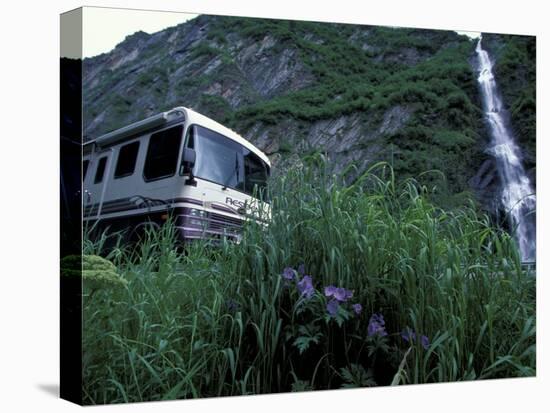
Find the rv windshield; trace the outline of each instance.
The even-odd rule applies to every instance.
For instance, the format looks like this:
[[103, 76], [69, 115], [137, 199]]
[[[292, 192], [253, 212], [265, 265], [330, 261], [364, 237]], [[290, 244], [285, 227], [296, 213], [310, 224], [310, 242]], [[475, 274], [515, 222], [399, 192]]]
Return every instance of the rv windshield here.
[[193, 170], [196, 177], [205, 179], [219, 184], [223, 187], [228, 187], [259, 197], [263, 197], [267, 183], [269, 168], [258, 156], [240, 144], [218, 133], [199, 126], [194, 126], [193, 132], [190, 136], [187, 145], [196, 150], [196, 161]]

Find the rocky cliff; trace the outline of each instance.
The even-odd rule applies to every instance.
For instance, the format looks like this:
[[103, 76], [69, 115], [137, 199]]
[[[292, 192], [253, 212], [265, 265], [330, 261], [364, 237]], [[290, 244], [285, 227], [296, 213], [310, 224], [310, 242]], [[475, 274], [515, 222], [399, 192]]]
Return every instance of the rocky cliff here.
[[494, 61], [494, 73], [510, 118], [510, 123], [516, 138], [523, 151], [523, 160], [533, 183], [536, 179], [536, 40], [534, 36], [494, 34], [483, 34], [483, 41], [490, 53]]
[[[385, 160], [391, 163], [400, 177], [421, 176], [426, 183], [437, 186], [439, 202], [449, 206], [460, 204], [469, 196], [472, 180], [487, 157], [483, 152], [486, 140], [474, 70], [470, 62], [476, 43], [454, 32], [216, 16], [200, 16], [185, 23], [151, 35], [141, 32], [129, 36], [109, 53], [84, 60], [84, 116], [85, 136], [89, 139], [134, 121], [179, 105], [188, 106], [229, 126], [264, 150], [277, 168], [316, 152], [326, 153], [337, 172], [354, 163], [358, 174], [375, 161]], [[444, 171], [445, 179], [436, 174], [420, 174], [433, 169]]]

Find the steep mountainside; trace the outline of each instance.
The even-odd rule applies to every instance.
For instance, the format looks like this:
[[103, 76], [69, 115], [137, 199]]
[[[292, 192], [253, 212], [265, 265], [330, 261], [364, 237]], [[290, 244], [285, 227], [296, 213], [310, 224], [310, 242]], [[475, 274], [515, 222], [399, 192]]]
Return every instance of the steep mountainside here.
[[[270, 157], [276, 167], [299, 162], [303, 157], [316, 152], [326, 153], [337, 172], [354, 163], [358, 167], [351, 179], [375, 161], [388, 160], [401, 177], [421, 175], [424, 182], [438, 186], [438, 200], [443, 204], [451, 206], [461, 203], [472, 187], [472, 180], [487, 157], [484, 153], [486, 135], [481, 112], [475, 71], [470, 64], [476, 43], [454, 32], [215, 16], [200, 16], [185, 23], [151, 35], [141, 32], [129, 36], [112, 51], [84, 61], [84, 121], [86, 138], [90, 139], [131, 122], [179, 105], [191, 107], [229, 126], [264, 150]], [[435, 168], [446, 174], [446, 181], [436, 174], [420, 174]]]
[[535, 182], [536, 152], [536, 38], [532, 36], [506, 35], [496, 34], [483, 34], [483, 40], [489, 49], [494, 60], [495, 75], [506, 106], [510, 115], [512, 129], [523, 151], [525, 165], [530, 175], [532, 182]]

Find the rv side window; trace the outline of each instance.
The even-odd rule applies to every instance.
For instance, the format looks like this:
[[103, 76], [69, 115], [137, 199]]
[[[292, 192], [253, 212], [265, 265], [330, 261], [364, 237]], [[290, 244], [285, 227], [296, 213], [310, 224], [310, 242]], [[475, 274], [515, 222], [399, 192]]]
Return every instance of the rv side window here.
[[194, 149], [194, 143], [195, 127], [193, 126], [189, 128], [187, 144], [188, 149], [189, 148]]
[[245, 177], [245, 192], [263, 198], [267, 184], [268, 174], [267, 167], [263, 161], [258, 156], [249, 151], [244, 157]]
[[94, 180], [94, 184], [97, 184], [102, 182], [105, 170], [105, 169], [107, 158], [105, 155], [104, 157], [103, 157], [99, 159]]
[[172, 128], [152, 134], [149, 141], [143, 174], [145, 180], [149, 181], [169, 177], [174, 175], [176, 171], [180, 145], [182, 134], [182, 124]]
[[124, 177], [129, 176], [133, 174], [135, 169], [136, 161], [139, 149], [139, 141], [137, 141], [123, 146], [119, 149], [117, 163], [114, 176], [115, 179]]
[[[185, 147], [192, 149], [194, 149], [194, 136], [195, 132], [194, 131], [195, 128], [196, 127], [192, 126], [188, 128], [186, 135], [185, 143]], [[183, 175], [191, 172], [188, 165], [186, 165], [182, 157], [181, 163], [180, 166], [180, 175]]]
[[85, 160], [83, 161], [82, 172], [82, 181], [84, 181], [86, 177], [87, 172], [89, 164], [89, 160]]

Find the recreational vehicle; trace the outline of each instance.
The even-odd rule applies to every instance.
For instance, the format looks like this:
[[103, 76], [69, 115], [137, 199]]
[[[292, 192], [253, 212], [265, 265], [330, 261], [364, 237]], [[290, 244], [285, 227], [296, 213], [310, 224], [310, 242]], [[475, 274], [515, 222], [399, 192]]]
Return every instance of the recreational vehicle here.
[[205, 238], [216, 240], [227, 239], [239, 242], [244, 221], [251, 219], [265, 223], [269, 218], [269, 204], [266, 198], [267, 182], [270, 172], [270, 161], [264, 153], [236, 133], [211, 119], [185, 107], [178, 107], [126, 126], [85, 143], [83, 149], [83, 225], [97, 229], [125, 230], [133, 238], [140, 235], [149, 226], [159, 227], [171, 217], [176, 227], [178, 238], [184, 241]]

